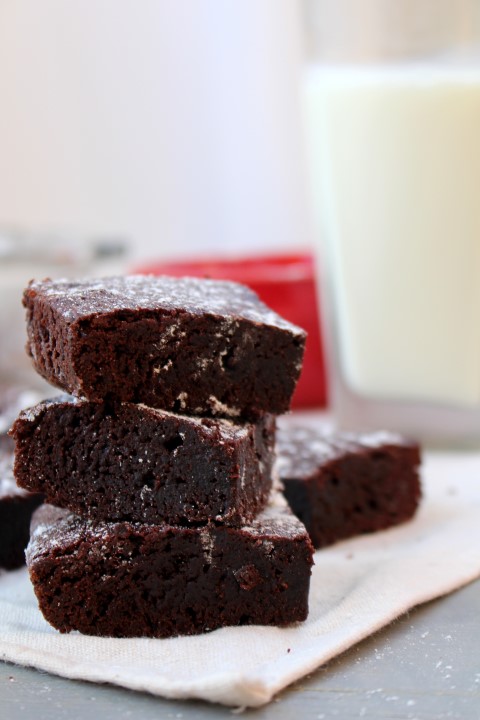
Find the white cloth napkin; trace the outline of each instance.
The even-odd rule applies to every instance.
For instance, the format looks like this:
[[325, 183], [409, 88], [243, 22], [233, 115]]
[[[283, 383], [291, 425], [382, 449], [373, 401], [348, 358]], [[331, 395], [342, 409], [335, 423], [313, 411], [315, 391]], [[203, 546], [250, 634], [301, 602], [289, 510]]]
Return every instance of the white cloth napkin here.
[[234, 706], [259, 706], [269, 701], [275, 693], [388, 623], [413, 606], [449, 592], [480, 576], [480, 454], [432, 454], [426, 456], [423, 473], [424, 499], [418, 515], [412, 522], [384, 532], [347, 541], [316, 553], [311, 585], [309, 618], [306, 622], [286, 629], [267, 627], [225, 628], [205, 635], [164, 640], [93, 638], [74, 633], [62, 635], [51, 628], [41, 616], [25, 569], [0, 576], [0, 655], [2, 659], [37, 668], [66, 677], [114, 684], [171, 698], [197, 698]]

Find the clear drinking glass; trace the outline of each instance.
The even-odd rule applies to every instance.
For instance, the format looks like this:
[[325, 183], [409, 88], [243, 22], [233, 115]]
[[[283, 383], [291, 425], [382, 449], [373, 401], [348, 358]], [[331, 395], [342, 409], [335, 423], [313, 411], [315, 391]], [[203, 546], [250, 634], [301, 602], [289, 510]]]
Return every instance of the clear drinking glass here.
[[304, 86], [307, 144], [317, 225], [325, 327], [327, 334], [332, 405], [336, 422], [341, 428], [363, 430], [385, 427], [415, 436], [428, 444], [451, 446], [480, 446], [480, 2], [476, 0], [314, 0], [305, 4], [309, 57]]

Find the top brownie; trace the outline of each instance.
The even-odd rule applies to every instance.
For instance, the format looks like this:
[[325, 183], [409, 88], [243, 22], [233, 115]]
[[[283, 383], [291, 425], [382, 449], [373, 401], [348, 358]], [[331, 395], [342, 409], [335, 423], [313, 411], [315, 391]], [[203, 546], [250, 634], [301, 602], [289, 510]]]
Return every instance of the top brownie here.
[[239, 283], [191, 278], [129, 276], [96, 279], [31, 281], [24, 294], [24, 304], [27, 310], [28, 349], [37, 371], [50, 383], [74, 395], [95, 401], [110, 399], [134, 402], [192, 415], [207, 415], [255, 419], [266, 413], [279, 414], [287, 411], [300, 373], [306, 336], [304, 331], [286, 321], [263, 304], [254, 292]]

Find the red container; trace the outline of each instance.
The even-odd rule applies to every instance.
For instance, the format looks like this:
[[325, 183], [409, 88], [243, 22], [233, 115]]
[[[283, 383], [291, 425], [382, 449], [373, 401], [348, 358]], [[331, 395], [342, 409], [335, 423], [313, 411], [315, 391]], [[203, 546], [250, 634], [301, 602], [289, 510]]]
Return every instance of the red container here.
[[202, 259], [186, 262], [152, 262], [133, 269], [135, 273], [143, 274], [204, 277], [237, 281], [249, 286], [266, 304], [288, 320], [306, 330], [308, 335], [302, 372], [292, 402], [292, 408], [325, 407], [327, 400], [327, 390], [324, 357], [316, 292], [314, 260], [310, 254], [298, 255], [261, 256], [253, 258], [233, 259]]

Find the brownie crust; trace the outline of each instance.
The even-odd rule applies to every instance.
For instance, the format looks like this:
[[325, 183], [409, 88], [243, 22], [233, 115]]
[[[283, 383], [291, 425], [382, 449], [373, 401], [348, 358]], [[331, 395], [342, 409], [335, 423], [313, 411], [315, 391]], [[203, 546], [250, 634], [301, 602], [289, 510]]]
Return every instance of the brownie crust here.
[[385, 529], [411, 519], [417, 510], [421, 496], [421, 487], [418, 469], [421, 461], [419, 445], [393, 433], [383, 432], [360, 434], [342, 433], [325, 436], [308, 426], [294, 425], [279, 429], [277, 435], [277, 470], [284, 487], [284, 493], [293, 511], [305, 525], [316, 549], [353, 536]]
[[112, 398], [187, 414], [255, 419], [266, 413], [279, 414], [287, 411], [300, 373], [306, 336], [304, 331], [288, 322], [265, 306], [251, 290], [237, 283], [193, 278], [183, 278], [132, 276], [74, 281], [66, 280], [31, 282], [24, 294], [24, 304], [27, 311], [28, 351], [38, 372], [49, 382], [67, 392], [94, 401]]
[[125, 523], [94, 523], [46, 504], [35, 513], [32, 525], [32, 537], [27, 550], [27, 564], [40, 607], [47, 621], [61, 632], [78, 630], [84, 634], [117, 637], [166, 637], [197, 634], [225, 626], [256, 624], [284, 626], [305, 619], [308, 612], [308, 594], [313, 548], [304, 528], [286, 507], [270, 507], [248, 526], [242, 528], [208, 525], [199, 528]]
[[41, 403], [19, 415], [11, 430], [15, 443], [15, 476], [19, 485], [27, 490], [44, 493], [47, 502], [95, 520], [182, 524], [215, 521], [238, 526], [250, 521], [265, 507], [271, 488], [271, 474], [274, 452], [275, 418], [268, 414], [255, 423], [238, 424], [226, 419], [189, 417], [130, 403], [95, 403], [66, 396]]

